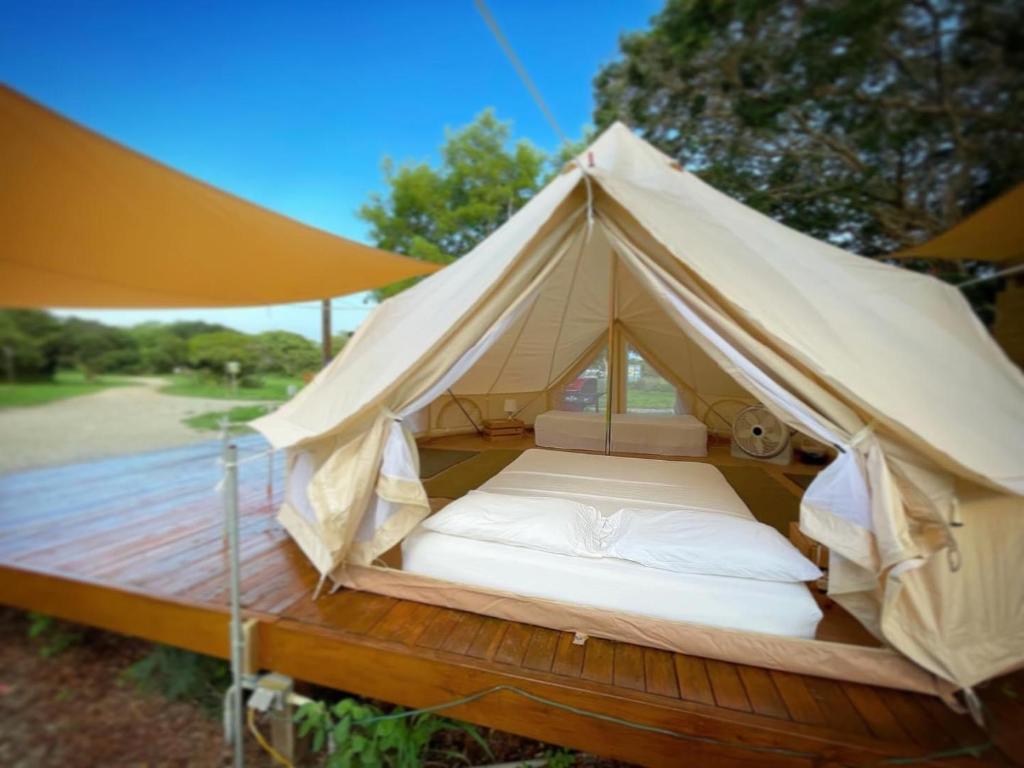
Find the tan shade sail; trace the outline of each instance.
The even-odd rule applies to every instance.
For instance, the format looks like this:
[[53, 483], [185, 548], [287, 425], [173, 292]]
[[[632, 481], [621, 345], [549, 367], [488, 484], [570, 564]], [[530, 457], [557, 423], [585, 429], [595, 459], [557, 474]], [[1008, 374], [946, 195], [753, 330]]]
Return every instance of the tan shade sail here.
[[925, 258], [952, 261], [976, 260], [1000, 263], [1024, 259], [1024, 184], [1019, 184], [1011, 190], [967, 217], [942, 234], [922, 244], [891, 254], [892, 258]]
[[262, 305], [342, 295], [433, 272], [437, 266], [376, 249], [324, 232], [240, 199], [154, 161], [58, 115], [5, 86], [0, 86], [0, 243], [0, 307], [186, 307]]

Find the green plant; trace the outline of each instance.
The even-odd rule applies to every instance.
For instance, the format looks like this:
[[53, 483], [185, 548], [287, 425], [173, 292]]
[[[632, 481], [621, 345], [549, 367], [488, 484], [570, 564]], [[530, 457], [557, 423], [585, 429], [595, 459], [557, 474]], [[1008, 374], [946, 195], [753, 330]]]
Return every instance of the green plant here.
[[[296, 712], [295, 720], [299, 725], [299, 737], [311, 737], [311, 745], [314, 752], [327, 751], [327, 768], [357, 768], [361, 766], [386, 766], [390, 768], [417, 768], [421, 766], [435, 736], [443, 731], [457, 731], [468, 735], [490, 755], [489, 747], [474, 726], [427, 713], [408, 712], [400, 707], [387, 714], [375, 705], [351, 698], [345, 698], [332, 705], [319, 701], [307, 703]], [[465, 760], [465, 756], [448, 750], [445, 757]]]
[[193, 701], [212, 714], [218, 712], [222, 703], [223, 694], [230, 682], [230, 670], [227, 663], [218, 659], [167, 646], [157, 645], [149, 654], [133, 664], [124, 673], [124, 677], [135, 685], [140, 691], [159, 694], [173, 701]]
[[230, 426], [234, 427], [234, 433], [252, 431], [243, 426], [248, 422], [266, 414], [268, 410], [266, 406], [258, 405], [252, 406], [237, 406], [226, 411], [216, 411], [206, 412], [188, 417], [182, 420], [185, 425], [197, 430], [218, 431], [222, 426], [222, 421], [226, 419]]
[[79, 642], [83, 633], [72, 625], [60, 621], [51, 616], [38, 613], [29, 613], [29, 626], [27, 632], [29, 638], [41, 641], [40, 655], [48, 658], [58, 655]]
[[544, 754], [547, 768], [573, 768], [577, 762], [575, 753], [566, 749], [547, 750]]

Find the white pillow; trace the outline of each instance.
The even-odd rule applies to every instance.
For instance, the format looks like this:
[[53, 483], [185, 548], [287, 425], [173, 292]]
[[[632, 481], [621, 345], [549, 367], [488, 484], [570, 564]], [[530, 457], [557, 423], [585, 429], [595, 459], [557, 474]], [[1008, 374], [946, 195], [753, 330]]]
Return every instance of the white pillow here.
[[689, 510], [622, 509], [616, 516], [621, 516], [617, 529], [608, 542], [604, 555], [635, 562], [647, 566], [675, 572], [740, 577], [770, 581], [791, 582], [811, 581], [820, 577], [822, 572], [775, 529], [759, 522], [717, 513]]
[[423, 528], [440, 533], [474, 539], [531, 548], [566, 555], [600, 556], [601, 543], [598, 532], [602, 529], [597, 521], [600, 516], [595, 508], [572, 500], [550, 497], [533, 497], [472, 491], [421, 522]]

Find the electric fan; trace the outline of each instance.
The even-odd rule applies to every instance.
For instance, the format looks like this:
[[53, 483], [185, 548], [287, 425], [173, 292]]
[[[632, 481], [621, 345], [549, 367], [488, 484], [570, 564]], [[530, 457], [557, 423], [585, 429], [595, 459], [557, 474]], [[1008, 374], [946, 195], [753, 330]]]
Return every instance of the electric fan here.
[[736, 414], [732, 426], [731, 454], [741, 458], [750, 458], [782, 464], [790, 463], [792, 455], [792, 448], [789, 429], [763, 405], [754, 405], [743, 409]]

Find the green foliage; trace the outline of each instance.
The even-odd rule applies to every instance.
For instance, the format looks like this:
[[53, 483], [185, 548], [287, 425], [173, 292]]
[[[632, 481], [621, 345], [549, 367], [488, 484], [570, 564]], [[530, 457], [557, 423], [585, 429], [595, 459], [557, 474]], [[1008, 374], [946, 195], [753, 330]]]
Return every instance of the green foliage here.
[[1010, 0], [827, 0], [810, 4], [795, 0], [670, 0], [648, 30], [623, 36], [620, 58], [602, 69], [595, 80], [597, 122], [601, 128], [620, 118], [714, 186], [794, 228], [866, 255], [884, 254], [933, 236], [1024, 177], [1024, 4]]
[[191, 339], [194, 336], [202, 334], [229, 331], [234, 330], [219, 323], [210, 323], [203, 321], [193, 320], [195, 321], [177, 321], [166, 325], [165, 328], [172, 333], [185, 340]]
[[15, 381], [20, 382], [52, 379], [58, 366], [61, 326], [59, 321], [47, 312], [35, 310], [0, 310], [0, 381]]
[[100, 322], [71, 317], [64, 321], [60, 336], [60, 351], [62, 364], [68, 367], [77, 367], [89, 378], [107, 372], [138, 372], [142, 364], [136, 340], [125, 330], [104, 325]]
[[571, 768], [576, 765], [577, 761], [576, 754], [570, 750], [562, 749], [557, 749], [553, 750], [549, 750], [545, 752], [546, 768]]
[[225, 365], [230, 361], [239, 362], [243, 373], [254, 371], [259, 357], [259, 351], [253, 338], [237, 331], [228, 330], [197, 334], [188, 339], [188, 358], [190, 365], [207, 370], [217, 375], [225, 373]]
[[295, 716], [300, 738], [310, 736], [313, 752], [328, 751], [327, 768], [349, 768], [386, 766], [390, 768], [417, 768], [425, 763], [433, 738], [443, 731], [457, 731], [468, 735], [490, 755], [489, 747], [474, 726], [427, 713], [402, 715], [406, 711], [399, 707], [387, 714], [374, 705], [346, 697], [332, 706], [320, 701], [308, 703], [299, 708]]
[[177, 367], [186, 365], [188, 361], [188, 347], [186, 338], [174, 331], [172, 326], [154, 322], [149, 322], [134, 326], [128, 331], [135, 340], [139, 352], [142, 370], [154, 373], [169, 373]]
[[171, 647], [157, 645], [148, 655], [131, 665], [124, 673], [124, 677], [143, 692], [158, 694], [172, 701], [187, 701], [196, 703], [213, 715], [221, 709], [224, 692], [230, 684], [230, 666], [221, 660]]
[[282, 373], [289, 376], [297, 376], [305, 372], [320, 370], [321, 356], [319, 347], [307, 338], [294, 333], [282, 331], [270, 331], [256, 335], [254, 340], [257, 356], [256, 366], [259, 371]]
[[254, 387], [240, 386], [236, 391], [230, 387], [226, 378], [211, 371], [199, 371], [191, 373], [169, 376], [169, 383], [159, 389], [162, 393], [180, 396], [219, 399], [262, 400], [284, 401], [290, 397], [289, 390], [298, 391], [303, 385], [303, 379], [273, 374], [268, 374], [257, 377], [243, 376], [240, 384], [250, 383], [259, 385]]
[[[374, 194], [359, 210], [359, 216], [371, 224], [371, 238], [379, 247], [433, 263], [446, 264], [470, 251], [526, 203], [540, 187], [544, 178], [545, 154], [524, 140], [511, 146], [511, 123], [498, 120], [492, 110], [485, 110], [469, 125], [459, 130], [447, 131], [440, 166], [435, 168], [425, 163], [407, 163], [397, 167], [387, 158], [384, 164], [385, 182], [389, 189], [386, 196]], [[377, 299], [393, 295], [412, 284], [415, 280], [408, 280], [377, 290]]]
[[[221, 430], [221, 422], [226, 419], [229, 425], [242, 425], [261, 416], [265, 415], [268, 411], [267, 407], [259, 405], [251, 406], [238, 406], [226, 411], [219, 411], [207, 412], [186, 418], [182, 422], [191, 428], [199, 430], [216, 431]], [[247, 427], [242, 431], [248, 431]]]
[[75, 626], [58, 620], [51, 616], [38, 613], [29, 613], [29, 626], [27, 630], [28, 637], [40, 643], [40, 655], [49, 658], [60, 654], [80, 641], [83, 633]]

